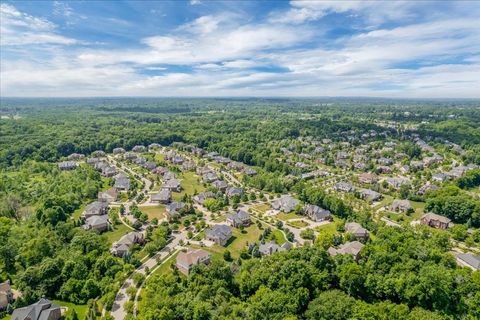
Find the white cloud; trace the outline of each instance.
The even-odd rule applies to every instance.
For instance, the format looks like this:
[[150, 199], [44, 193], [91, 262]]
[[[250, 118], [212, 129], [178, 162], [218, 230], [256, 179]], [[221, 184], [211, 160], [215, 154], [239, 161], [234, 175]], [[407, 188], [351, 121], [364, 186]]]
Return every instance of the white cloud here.
[[190, 5], [199, 5], [203, 3], [199, 0], [190, 0]]
[[3, 3], [0, 6], [0, 44], [3, 46], [22, 45], [33, 44], [53, 44], [68, 45], [78, 43], [75, 39], [68, 38], [58, 34], [55, 31], [56, 25], [45, 19], [32, 16], [18, 11], [14, 6]]

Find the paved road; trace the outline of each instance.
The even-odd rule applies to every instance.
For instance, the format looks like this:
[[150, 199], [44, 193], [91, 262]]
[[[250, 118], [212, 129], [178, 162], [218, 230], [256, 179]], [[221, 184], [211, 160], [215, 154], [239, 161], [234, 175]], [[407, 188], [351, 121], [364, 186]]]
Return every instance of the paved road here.
[[[150, 258], [134, 271], [146, 275], [146, 268], [152, 270], [157, 264], [157, 260], [162, 260], [175, 251], [179, 244], [181, 240], [186, 241], [186, 231], [178, 234], [174, 234], [171, 242], [164, 248], [158, 252], [154, 256]], [[112, 317], [116, 320], [121, 320], [125, 319], [127, 313], [124, 307], [125, 302], [129, 301], [129, 298], [126, 292], [129, 287], [133, 285], [132, 272], [132, 275], [126, 280], [117, 294], [112, 308], [111, 313]]]

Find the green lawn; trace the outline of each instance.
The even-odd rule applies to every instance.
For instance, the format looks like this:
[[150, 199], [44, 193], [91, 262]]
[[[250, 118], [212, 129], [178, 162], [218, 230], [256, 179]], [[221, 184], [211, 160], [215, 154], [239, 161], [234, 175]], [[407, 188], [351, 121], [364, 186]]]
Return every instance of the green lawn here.
[[331, 223], [317, 227], [314, 229], [317, 231], [321, 234], [332, 234], [332, 235], [337, 233], [336, 227], [336, 223], [334, 222], [332, 223]]
[[295, 214], [296, 213], [280, 213], [274, 216], [277, 217], [275, 218], [285, 221], [292, 219], [296, 219], [303, 218], [303, 216]]
[[178, 252], [171, 256], [167, 257], [168, 261], [163, 264], [156, 270], [151, 274], [154, 275], [164, 275], [170, 272], [171, 272], [171, 266], [175, 264], [176, 262], [176, 258], [178, 254]]
[[297, 228], [303, 228], [308, 226], [310, 225], [306, 222], [302, 220], [296, 220], [294, 221], [289, 221], [288, 220], [287, 225], [290, 225]]
[[268, 240], [273, 241], [274, 241], [279, 245], [281, 245], [285, 243], [286, 241], [285, 237], [281, 231], [274, 228], [268, 237]]
[[266, 204], [258, 204], [253, 206], [252, 205], [252, 209], [256, 210], [262, 213], [265, 213], [270, 207], [270, 205]]
[[107, 238], [108, 242], [111, 244], [116, 241], [120, 239], [122, 236], [128, 233], [133, 230], [130, 229], [122, 223], [119, 224], [113, 227], [114, 229], [113, 231], [109, 231], [104, 233], [104, 234]]
[[78, 220], [85, 209], [86, 205], [87, 204], [85, 204], [80, 207], [80, 208], [76, 210], [72, 213], [72, 217], [74, 220]]
[[181, 180], [182, 191], [179, 193], [173, 193], [172, 195], [173, 199], [178, 201], [182, 199], [182, 198], [185, 194], [192, 195], [196, 192], [199, 193], [205, 191], [205, 188], [202, 183], [200, 177], [196, 176], [194, 172], [183, 172], [179, 177]]
[[68, 302], [66, 302], [58, 300], [53, 300], [52, 302], [69, 309], [66, 311], [65, 318], [70, 318], [72, 313], [72, 310], [75, 310], [78, 316], [78, 319], [84, 319], [88, 309], [87, 305], [78, 305]]
[[382, 201], [377, 205], [374, 208], [374, 210], [378, 210], [379, 208], [383, 207], [392, 203], [394, 199], [393, 198], [392, 196], [387, 195], [383, 195], [384, 197]]
[[157, 206], [151, 206], [139, 207], [140, 211], [148, 215], [149, 220], [153, 220], [151, 219], [156, 218], [159, 220], [163, 219], [166, 215], [166, 206], [161, 204]]

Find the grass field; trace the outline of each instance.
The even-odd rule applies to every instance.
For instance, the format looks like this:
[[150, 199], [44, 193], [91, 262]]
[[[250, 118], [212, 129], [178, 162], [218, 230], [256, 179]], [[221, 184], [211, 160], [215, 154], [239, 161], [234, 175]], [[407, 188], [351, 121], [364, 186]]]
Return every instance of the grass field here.
[[314, 229], [317, 231], [321, 234], [335, 234], [337, 233], [336, 226], [336, 222], [332, 222], [334, 223], [331, 223], [317, 227]]
[[286, 241], [285, 237], [281, 231], [276, 229], [273, 229], [271, 234], [269, 235], [268, 240], [273, 241], [274, 241], [279, 245], [281, 245], [285, 243]]
[[171, 272], [171, 266], [175, 264], [176, 262], [176, 258], [178, 254], [178, 252], [173, 255], [174, 256], [170, 256], [166, 259], [169, 259], [156, 270], [151, 274], [154, 275], [164, 275], [170, 272]]
[[85, 316], [87, 312], [87, 305], [78, 305], [71, 303], [58, 300], [53, 300], [52, 302], [57, 304], [61, 306], [61, 307], [65, 307], [69, 310], [66, 311], [65, 318], [70, 318], [72, 313], [72, 310], [75, 310], [78, 316], [78, 319], [85, 319]]
[[174, 200], [178, 201], [182, 199], [182, 198], [185, 194], [192, 195], [196, 192], [201, 192], [205, 191], [205, 187], [202, 184], [199, 177], [194, 174], [196, 173], [192, 172], [185, 172], [180, 175], [182, 190], [180, 193], [173, 193], [172, 196]]
[[111, 244], [116, 241], [118, 240], [124, 235], [133, 230], [130, 229], [122, 223], [118, 224], [119, 225], [114, 226], [114, 230], [112, 231], [105, 232], [104, 234], [107, 238], [109, 243]]
[[73, 212], [71, 217], [76, 220], [79, 219], [84, 210], [85, 210], [86, 204], [83, 205], [78, 209]]
[[303, 216], [295, 214], [296, 213], [280, 213], [274, 216], [277, 217], [275, 218], [285, 221], [292, 219], [299, 219], [303, 218]]
[[256, 210], [262, 213], [265, 213], [269, 208], [270, 210], [270, 205], [266, 204], [260, 204], [252, 206], [252, 209]]
[[156, 218], [159, 220], [163, 219], [166, 215], [166, 206], [161, 204], [157, 206], [149, 206], [139, 207], [140, 211], [148, 215], [149, 220], [153, 220], [151, 219]]
[[309, 225], [306, 221], [300, 220], [296, 220], [294, 221], [288, 221], [287, 224], [297, 228], [303, 228], [309, 226]]

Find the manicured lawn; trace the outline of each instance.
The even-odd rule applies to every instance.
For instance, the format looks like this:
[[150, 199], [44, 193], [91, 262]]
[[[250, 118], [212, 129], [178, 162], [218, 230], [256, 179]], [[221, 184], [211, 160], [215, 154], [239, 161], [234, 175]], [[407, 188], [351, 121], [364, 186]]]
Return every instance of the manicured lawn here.
[[297, 228], [301, 228], [309, 226], [310, 225], [306, 222], [302, 220], [296, 220], [294, 221], [289, 221], [288, 220], [287, 225], [290, 225]]
[[88, 309], [87, 305], [78, 305], [68, 302], [66, 302], [58, 300], [53, 300], [52, 302], [69, 309], [66, 311], [65, 318], [70, 318], [72, 313], [72, 310], [75, 310], [78, 316], [78, 319], [84, 319]]
[[321, 234], [336, 234], [337, 232], [336, 227], [336, 223], [334, 222], [328, 224], [320, 226], [314, 229], [317, 231]]
[[233, 258], [238, 258], [241, 250], [245, 248], [247, 244], [249, 244], [258, 241], [259, 237], [263, 231], [258, 228], [255, 223], [244, 229], [244, 234], [238, 228], [233, 228], [233, 236], [235, 239], [226, 247], [231, 253]]
[[266, 204], [260, 204], [252, 206], [252, 209], [254, 209], [262, 213], [265, 213], [270, 207], [270, 205]]
[[394, 199], [393, 198], [393, 197], [388, 195], [384, 195], [384, 197], [382, 201], [374, 207], [374, 210], [378, 210], [379, 208], [383, 207], [392, 203]]
[[268, 240], [270, 240], [274, 241], [279, 245], [281, 245], [286, 242], [285, 236], [284, 236], [282, 232], [276, 229], [273, 229], [269, 236], [268, 235]]
[[199, 177], [194, 174], [196, 173], [192, 172], [185, 172], [180, 175], [182, 190], [180, 193], [173, 193], [173, 198], [178, 201], [182, 199], [182, 198], [185, 194], [192, 195], [196, 192], [199, 193], [205, 191], [205, 187], [202, 184]]
[[140, 210], [144, 213], [148, 215], [149, 220], [153, 220], [151, 219], [156, 218], [159, 220], [163, 219], [165, 217], [166, 213], [166, 206], [161, 204], [157, 206], [149, 206], [139, 207]]
[[105, 236], [107, 237], [108, 241], [110, 244], [118, 240], [124, 235], [133, 230], [130, 229], [122, 223], [119, 224], [113, 227], [114, 229], [113, 231], [109, 231], [104, 233]]
[[164, 275], [170, 272], [171, 272], [171, 266], [175, 264], [176, 262], [176, 258], [178, 254], [178, 252], [171, 256], [167, 257], [168, 261], [167, 261], [163, 264], [156, 270], [151, 274], [154, 275]]
[[155, 154], [155, 160], [157, 161], [162, 162], [166, 159], [164, 159], [164, 155], [160, 153], [156, 153], [158, 154]]
[[295, 214], [296, 213], [280, 213], [274, 216], [277, 217], [275, 218], [285, 221], [292, 219], [296, 219], [303, 218], [303, 216]]
[[84, 210], [85, 210], [86, 204], [83, 205], [78, 209], [74, 211], [71, 217], [76, 220], [79, 219]]

